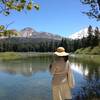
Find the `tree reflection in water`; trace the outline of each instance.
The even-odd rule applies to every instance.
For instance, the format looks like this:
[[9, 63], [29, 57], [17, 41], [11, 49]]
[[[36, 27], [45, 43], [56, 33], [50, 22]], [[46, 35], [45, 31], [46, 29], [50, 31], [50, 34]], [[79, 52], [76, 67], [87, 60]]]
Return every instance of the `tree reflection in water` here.
[[23, 60], [25, 59], [20, 60], [10, 61], [1, 61], [0, 64], [0, 72], [3, 72], [11, 74], [20, 74], [26, 76], [32, 76], [32, 74], [37, 72], [40, 71], [44, 71], [47, 69], [45, 68], [49, 66], [49, 58], [44, 58], [46, 57], [42, 58], [36, 57], [38, 58], [28, 59]]
[[[72, 70], [73, 68], [75, 75], [74, 73], [76, 81], [76, 86], [73, 93], [74, 97], [75, 100], [99, 100], [100, 98], [100, 64], [97, 64], [93, 62], [84, 61], [81, 59], [75, 59], [73, 60], [72, 61], [72, 65], [71, 63], [72, 67]], [[78, 80], [81, 80], [81, 83], [79, 86]], [[82, 81], [82, 79], [83, 79], [85, 80]]]
[[[25, 60], [7, 61], [0, 61], [0, 75], [3, 75], [1, 76], [0, 77], [0, 88], [2, 95], [4, 90], [6, 93], [2, 100], [17, 100], [17, 97], [19, 98], [18, 100], [34, 100], [32, 99], [39, 100], [52, 100], [51, 97], [50, 91], [51, 87], [50, 81], [51, 77], [49, 71], [48, 72], [48, 67], [51, 61], [51, 57], [44, 57], [40, 58], [36, 57], [38, 58], [27, 59]], [[71, 65], [72, 70], [73, 68], [73, 72], [75, 77], [76, 85], [74, 89], [72, 91], [74, 100], [99, 100], [100, 98], [100, 64], [93, 62], [93, 60], [91, 61], [85, 61], [82, 59], [72, 59], [72, 58], [70, 59]], [[20, 95], [22, 92], [25, 96]], [[15, 98], [16, 96], [16, 99], [11, 99], [11, 98]], [[10, 99], [6, 99], [9, 97]], [[13, 92], [14, 91], [16, 92]]]

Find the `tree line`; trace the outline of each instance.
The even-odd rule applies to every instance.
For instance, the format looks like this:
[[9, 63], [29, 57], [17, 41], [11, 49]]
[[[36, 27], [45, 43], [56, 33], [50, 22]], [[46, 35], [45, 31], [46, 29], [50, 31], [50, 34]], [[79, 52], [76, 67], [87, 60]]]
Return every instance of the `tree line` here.
[[[30, 52], [28, 51], [35, 52], [53, 52], [55, 51], [57, 47], [62, 46], [66, 49], [66, 52], [73, 52], [80, 48], [85, 48], [89, 47], [93, 48], [97, 46], [100, 46], [100, 31], [98, 27], [97, 26], [94, 30], [91, 25], [88, 28], [87, 34], [89, 35], [86, 37], [81, 38], [83, 39], [77, 39], [75, 40], [67, 38], [62, 38], [62, 40], [50, 40], [46, 39], [46, 40], [44, 39], [43, 41], [40, 39], [35, 40], [31, 38], [24, 38], [24, 42], [23, 43], [23, 38], [19, 39], [21, 38], [15, 37], [11, 37], [11, 33], [15, 32], [13, 31], [14, 32], [7, 31], [6, 35], [8, 35], [8, 38], [2, 39], [0, 39], [0, 52], [12, 51], [15, 52]], [[9, 35], [10, 33], [10, 37]], [[38, 42], [39, 41], [41, 42]]]
[[88, 27], [87, 36], [88, 37], [83, 37], [82, 39], [74, 40], [74, 45], [75, 49], [84, 48], [90, 47], [93, 48], [97, 46], [100, 46], [100, 30], [97, 26], [94, 30], [91, 25]]

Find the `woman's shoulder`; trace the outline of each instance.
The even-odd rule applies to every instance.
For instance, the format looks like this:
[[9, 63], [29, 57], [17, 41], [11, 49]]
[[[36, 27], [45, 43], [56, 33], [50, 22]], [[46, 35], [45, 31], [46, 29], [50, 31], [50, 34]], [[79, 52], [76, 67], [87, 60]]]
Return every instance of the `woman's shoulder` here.
[[50, 64], [55, 67], [56, 66], [63, 64], [63, 63], [59, 61], [55, 61]]

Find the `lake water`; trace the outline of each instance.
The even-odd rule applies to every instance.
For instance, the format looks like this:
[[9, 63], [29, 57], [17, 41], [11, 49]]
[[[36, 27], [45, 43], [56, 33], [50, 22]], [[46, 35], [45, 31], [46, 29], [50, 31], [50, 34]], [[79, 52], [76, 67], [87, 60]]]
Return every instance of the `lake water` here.
[[[50, 62], [51, 62], [51, 57], [37, 57], [35, 58], [19, 60], [5, 61], [0, 61], [0, 100], [52, 100], [51, 85], [51, 79], [52, 77], [48, 70]], [[88, 96], [89, 95], [100, 98], [100, 64], [93, 62], [93, 60], [91, 61], [85, 61], [80, 59], [72, 58], [70, 59], [71, 67], [73, 70], [73, 71], [75, 78], [76, 85], [74, 89], [72, 91], [74, 100], [75, 98], [80, 98], [83, 100], [87, 100], [85, 99], [84, 99], [84, 95]], [[90, 92], [92, 91], [93, 93]], [[90, 98], [89, 100], [91, 100]], [[96, 98], [95, 100], [97, 100]], [[76, 99], [77, 100], [79, 99]]]

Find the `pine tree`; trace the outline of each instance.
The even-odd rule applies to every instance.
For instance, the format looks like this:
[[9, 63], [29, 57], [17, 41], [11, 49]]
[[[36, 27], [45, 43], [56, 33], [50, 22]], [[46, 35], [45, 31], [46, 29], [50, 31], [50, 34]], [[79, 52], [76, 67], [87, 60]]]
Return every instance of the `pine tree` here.
[[100, 39], [100, 32], [98, 27], [96, 27], [94, 33], [95, 34], [93, 44], [94, 42], [94, 46], [95, 46], [99, 45]]
[[87, 42], [87, 47], [92, 46], [93, 46], [93, 30], [91, 24], [88, 28], [88, 34], [87, 41], [86, 44]]

